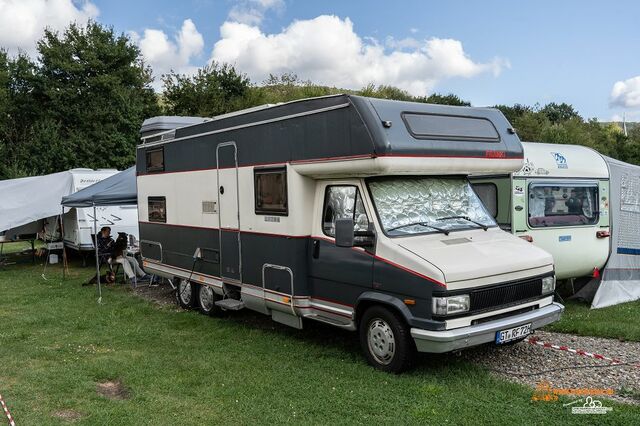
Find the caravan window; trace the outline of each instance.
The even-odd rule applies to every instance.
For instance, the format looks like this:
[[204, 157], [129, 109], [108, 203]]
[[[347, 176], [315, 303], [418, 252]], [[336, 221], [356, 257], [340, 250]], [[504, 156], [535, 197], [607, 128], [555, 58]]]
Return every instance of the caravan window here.
[[150, 149], [146, 151], [146, 172], [155, 172], [164, 171], [164, 147], [154, 149]]
[[148, 221], [153, 222], [166, 223], [166, 197], [148, 197]]
[[597, 223], [599, 219], [598, 205], [598, 183], [548, 183], [530, 183], [528, 193], [528, 215], [529, 225], [534, 228], [543, 227], [589, 225]]
[[287, 190], [287, 181], [286, 168], [270, 168], [268, 169], [254, 169], [255, 208], [255, 214], [282, 215], [288, 215]]
[[423, 139], [468, 140], [474, 140], [492, 142], [498, 142], [500, 139], [497, 131], [492, 122], [484, 118], [460, 116], [455, 116], [435, 114], [413, 113], [403, 113], [402, 117], [407, 128], [414, 138]]
[[366, 214], [360, 193], [356, 186], [339, 185], [341, 186], [329, 186], [326, 188], [323, 212], [323, 221], [322, 225], [324, 234], [335, 238], [335, 224], [338, 219], [354, 219], [354, 231], [366, 231], [369, 227], [369, 220]]

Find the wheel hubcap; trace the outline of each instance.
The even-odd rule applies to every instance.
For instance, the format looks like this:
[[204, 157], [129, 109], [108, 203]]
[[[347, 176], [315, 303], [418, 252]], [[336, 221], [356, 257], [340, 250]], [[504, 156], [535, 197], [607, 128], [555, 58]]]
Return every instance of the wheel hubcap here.
[[201, 306], [204, 311], [209, 312], [213, 308], [214, 302], [214, 293], [211, 288], [206, 286], [202, 286], [200, 292], [200, 302]]
[[377, 318], [370, 322], [367, 332], [367, 336], [369, 351], [380, 364], [387, 365], [392, 361], [394, 356], [396, 347], [394, 335], [392, 330], [388, 324], [384, 320]]
[[178, 292], [179, 290], [179, 295], [181, 302], [185, 304], [185, 305], [189, 305], [191, 301], [192, 294], [191, 293], [191, 288], [190, 283], [185, 280], [180, 281]]

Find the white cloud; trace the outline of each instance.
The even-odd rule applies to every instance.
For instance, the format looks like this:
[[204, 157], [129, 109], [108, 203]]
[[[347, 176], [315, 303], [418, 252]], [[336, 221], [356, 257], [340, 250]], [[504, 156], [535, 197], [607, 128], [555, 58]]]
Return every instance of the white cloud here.
[[261, 24], [267, 12], [271, 10], [276, 10], [280, 11], [284, 9], [284, 0], [240, 0], [236, 5], [232, 7], [227, 18], [231, 21], [251, 25], [257, 25]]
[[610, 102], [611, 106], [617, 106], [625, 108], [631, 108], [640, 107], [640, 76], [637, 76], [623, 81], [619, 81], [614, 84], [611, 93], [611, 98]]
[[295, 21], [277, 34], [265, 34], [255, 25], [227, 21], [220, 28], [221, 38], [214, 46], [211, 59], [216, 61], [231, 63], [250, 76], [255, 81], [261, 82], [271, 73], [295, 72], [299, 77], [319, 83], [345, 88], [360, 88], [370, 83], [395, 85], [417, 95], [427, 94], [441, 80], [453, 77], [469, 78], [484, 73], [491, 73], [496, 76], [505, 68], [509, 67], [508, 61], [498, 58], [485, 63], [475, 62], [465, 53], [461, 42], [453, 39], [432, 38], [420, 41], [400, 41], [398, 45], [387, 49], [374, 40], [363, 38], [354, 32], [353, 24], [349, 18], [341, 19], [335, 16], [322, 15], [313, 19]]
[[[135, 32], [130, 33], [131, 38], [138, 45], [146, 63], [150, 65], [157, 77], [172, 70], [179, 73], [190, 74], [195, 73], [197, 66], [192, 64], [192, 60], [196, 58], [202, 53], [204, 45], [204, 40], [202, 35], [197, 29], [195, 25], [191, 19], [185, 19], [179, 32], [175, 34], [172, 41], [163, 30], [151, 29], [145, 29], [142, 35]], [[156, 86], [160, 85], [158, 77], [156, 78]]]
[[42, 37], [45, 27], [59, 31], [64, 30], [72, 21], [82, 25], [89, 19], [95, 19], [99, 14], [99, 10], [91, 1], [55, 0], [0, 0], [0, 47], [12, 54], [22, 51], [33, 56], [36, 51], [36, 42]]

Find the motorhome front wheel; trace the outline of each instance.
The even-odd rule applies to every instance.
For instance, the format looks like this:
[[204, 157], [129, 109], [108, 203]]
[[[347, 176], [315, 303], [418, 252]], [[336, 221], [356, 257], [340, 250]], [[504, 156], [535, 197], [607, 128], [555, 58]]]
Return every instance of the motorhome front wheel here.
[[372, 306], [366, 310], [361, 320], [359, 329], [361, 346], [369, 363], [380, 370], [396, 373], [400, 373], [412, 367], [415, 360], [417, 351], [408, 326], [402, 318], [394, 312], [382, 306]]

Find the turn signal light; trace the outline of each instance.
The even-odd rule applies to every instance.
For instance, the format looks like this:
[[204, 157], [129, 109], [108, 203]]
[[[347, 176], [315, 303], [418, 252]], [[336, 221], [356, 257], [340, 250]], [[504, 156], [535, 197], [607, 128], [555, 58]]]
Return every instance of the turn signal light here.
[[520, 238], [531, 243], [533, 242], [533, 237], [529, 235], [523, 235], [518, 237]]
[[610, 232], [607, 230], [600, 230], [602, 231], [597, 231], [596, 234], [597, 238], [606, 238], [610, 237]]
[[415, 299], [404, 299], [404, 303], [407, 305], [415, 305], [416, 303]]

